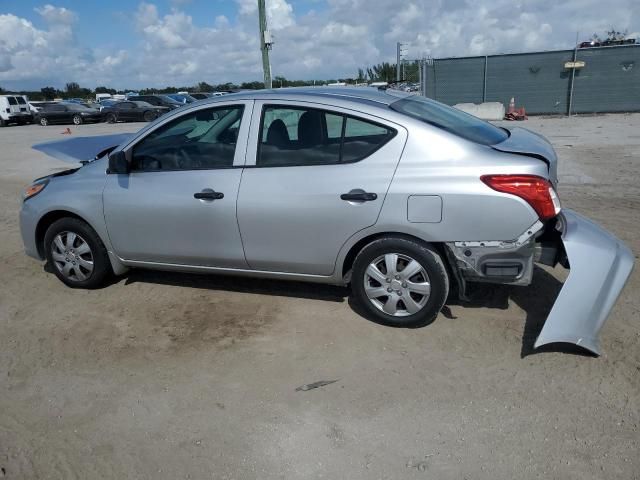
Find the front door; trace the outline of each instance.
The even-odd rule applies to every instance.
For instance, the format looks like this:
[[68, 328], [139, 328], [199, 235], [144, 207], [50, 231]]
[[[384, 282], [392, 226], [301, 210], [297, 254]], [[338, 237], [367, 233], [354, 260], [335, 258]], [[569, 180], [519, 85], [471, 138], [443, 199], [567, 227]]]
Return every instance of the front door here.
[[251, 102], [238, 102], [225, 106], [192, 110], [159, 126], [124, 149], [133, 166], [130, 174], [109, 174], [103, 196], [105, 218], [110, 239], [116, 254], [126, 260], [197, 266], [209, 266], [225, 268], [247, 268], [236, 218], [236, 201], [244, 160]]
[[340, 247], [358, 231], [375, 224], [406, 139], [406, 132], [402, 127], [347, 110], [320, 105], [298, 104], [291, 102], [256, 102], [249, 142], [257, 147], [247, 153], [247, 167], [243, 173], [238, 202], [238, 218], [248, 264], [252, 269], [322, 275], [332, 275]]

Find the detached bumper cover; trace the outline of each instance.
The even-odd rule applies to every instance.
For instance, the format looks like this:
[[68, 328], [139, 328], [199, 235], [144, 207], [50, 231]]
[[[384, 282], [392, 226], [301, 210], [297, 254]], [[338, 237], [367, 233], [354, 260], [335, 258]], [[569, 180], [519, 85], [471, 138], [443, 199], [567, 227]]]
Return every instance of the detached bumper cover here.
[[552, 343], [573, 343], [600, 356], [598, 335], [633, 268], [634, 260], [632, 252], [619, 239], [588, 219], [570, 210], [563, 210], [562, 214], [565, 226], [562, 239], [570, 265], [570, 272], [535, 343], [535, 348]]

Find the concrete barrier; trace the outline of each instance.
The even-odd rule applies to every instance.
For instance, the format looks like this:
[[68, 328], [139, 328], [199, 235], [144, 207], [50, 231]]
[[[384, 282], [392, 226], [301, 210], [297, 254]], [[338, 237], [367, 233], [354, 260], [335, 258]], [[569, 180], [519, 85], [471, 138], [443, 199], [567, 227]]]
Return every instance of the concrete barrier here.
[[469, 103], [461, 103], [453, 106], [456, 108], [484, 120], [503, 120], [505, 115], [505, 108], [503, 104], [499, 102], [487, 102], [479, 104]]

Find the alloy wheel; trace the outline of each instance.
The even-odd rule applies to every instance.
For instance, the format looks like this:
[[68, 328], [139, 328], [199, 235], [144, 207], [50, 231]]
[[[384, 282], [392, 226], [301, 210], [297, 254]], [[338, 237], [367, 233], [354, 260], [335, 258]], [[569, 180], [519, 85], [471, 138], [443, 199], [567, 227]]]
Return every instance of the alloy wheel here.
[[396, 253], [388, 253], [376, 258], [367, 268], [364, 275], [364, 290], [370, 302], [379, 310], [389, 315], [397, 317], [412, 315], [422, 310], [430, 297], [431, 287], [428, 275], [425, 269], [418, 261], [407, 255]]
[[94, 268], [93, 252], [84, 238], [74, 232], [64, 231], [55, 236], [51, 245], [52, 258], [55, 266], [62, 275], [67, 278], [74, 281], [83, 281], [90, 277]]

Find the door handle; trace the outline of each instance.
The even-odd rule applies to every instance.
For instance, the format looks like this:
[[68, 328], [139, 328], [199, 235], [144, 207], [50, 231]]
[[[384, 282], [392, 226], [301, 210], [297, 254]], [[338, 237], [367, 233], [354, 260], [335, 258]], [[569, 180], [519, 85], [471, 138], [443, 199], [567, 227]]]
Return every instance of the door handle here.
[[224, 194], [221, 192], [216, 192], [210, 189], [207, 189], [200, 192], [194, 193], [194, 197], [195, 199], [204, 200], [215, 200], [224, 198]]
[[347, 201], [351, 201], [360, 202], [373, 201], [377, 199], [377, 194], [375, 193], [366, 192], [360, 189], [356, 189], [344, 194], [341, 194], [340, 199]]

